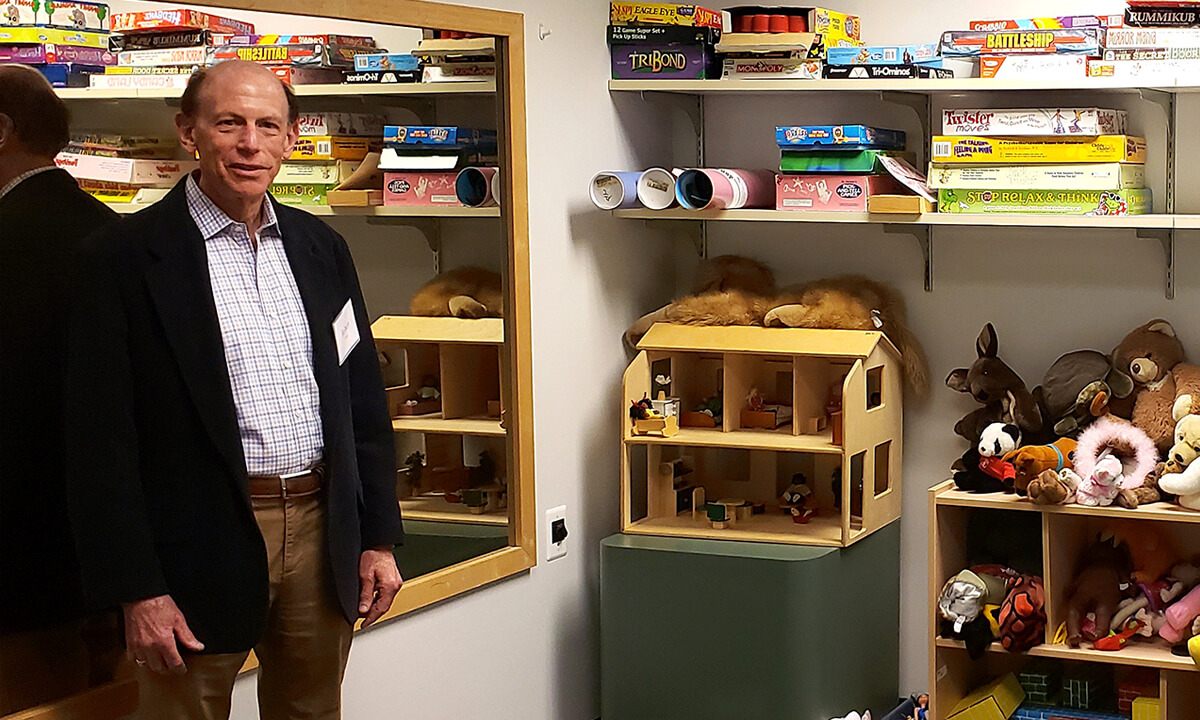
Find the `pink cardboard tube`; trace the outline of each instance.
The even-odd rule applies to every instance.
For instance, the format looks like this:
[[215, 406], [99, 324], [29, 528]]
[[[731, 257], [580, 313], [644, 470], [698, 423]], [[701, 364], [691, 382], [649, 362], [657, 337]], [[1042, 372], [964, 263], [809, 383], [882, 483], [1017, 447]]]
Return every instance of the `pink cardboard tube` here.
[[460, 171], [455, 181], [455, 191], [460, 202], [467, 207], [486, 207], [498, 204], [499, 198], [499, 182], [498, 167], [468, 167]]
[[769, 170], [717, 169], [703, 168], [687, 170], [680, 176], [676, 185], [676, 198], [682, 207], [693, 210], [755, 208], [774, 207], [775, 183], [775, 173]]

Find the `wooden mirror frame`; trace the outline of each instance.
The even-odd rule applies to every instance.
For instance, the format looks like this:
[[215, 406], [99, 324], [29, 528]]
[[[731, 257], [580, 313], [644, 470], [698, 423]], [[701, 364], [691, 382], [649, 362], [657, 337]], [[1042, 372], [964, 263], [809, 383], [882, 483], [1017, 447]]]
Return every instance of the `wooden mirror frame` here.
[[[231, 0], [186, 0], [188, 4], [226, 10], [253, 11], [482, 34], [496, 37], [498, 105], [502, 194], [500, 200], [507, 238], [507, 263], [504, 322], [505, 330], [506, 393], [511, 409], [506, 412], [506, 448], [511, 462], [509, 546], [405, 581], [390, 610], [379, 623], [451, 598], [530, 569], [537, 564], [536, 513], [534, 485], [533, 426], [528, 200], [526, 157], [524, 14], [416, 0], [375, 0], [370, 4], [338, 0], [311, 0], [302, 9], [290, 0], [245, 0], [230, 8]], [[138, 699], [134, 683], [127, 680], [101, 686], [78, 695], [8, 715], [0, 720], [73, 720], [80, 718], [122, 717], [132, 712]], [[151, 0], [172, 6], [180, 3], [167, 0]], [[255, 666], [253, 655], [245, 670]]]

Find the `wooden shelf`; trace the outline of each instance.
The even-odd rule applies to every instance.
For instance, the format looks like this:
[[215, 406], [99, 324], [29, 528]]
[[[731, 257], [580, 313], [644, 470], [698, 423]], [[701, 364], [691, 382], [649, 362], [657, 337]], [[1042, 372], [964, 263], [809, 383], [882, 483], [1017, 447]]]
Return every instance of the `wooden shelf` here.
[[796, 436], [791, 434], [790, 425], [777, 431], [760, 430], [738, 430], [729, 432], [698, 428], [681, 428], [678, 434], [669, 438], [633, 435], [627, 436], [625, 441], [632, 445], [658, 445], [797, 452], [832, 454], [842, 454], [843, 448], [832, 443], [832, 430], [827, 430], [821, 434]]
[[400, 501], [401, 513], [404, 520], [419, 520], [477, 525], [508, 526], [508, 512], [504, 510], [481, 514], [471, 513], [468, 507], [460, 503], [449, 503], [443, 497], [431, 496], [405, 498]]
[[1192, 511], [1172, 503], [1160, 502], [1144, 505], [1136, 509], [1127, 509], [1116, 506], [1090, 507], [1075, 504], [1044, 506], [1035, 505], [1028, 499], [1005, 493], [971, 493], [955, 489], [952, 484], [935, 494], [935, 502], [940, 506], [966, 507], [1051, 513], [1065, 515], [1118, 518], [1194, 523], [1200, 523], [1200, 512]]
[[443, 419], [439, 413], [425, 416], [407, 417], [397, 417], [392, 419], [393, 430], [399, 432], [415, 432], [431, 434], [444, 434], [492, 437], [503, 437], [507, 434], [498, 419], [478, 418]]
[[1167, 92], [1187, 93], [1200, 91], [1200, 87], [1174, 82], [1141, 86], [1135, 86], [1122, 79], [1084, 77], [1071, 82], [1047, 80], [1001, 80], [985, 78], [843, 80], [776, 80], [760, 79], [736, 80], [609, 80], [609, 91], [638, 92], [665, 92], [696, 95], [745, 94], [771, 94], [785, 92], [902, 92], [929, 95], [951, 95], [985, 91], [1025, 92], [1032, 91], [1062, 92], [1077, 91], [1136, 94], [1144, 90], [1159, 90]]
[[643, 220], [663, 220], [818, 223], [835, 224], [893, 224], [923, 226], [940, 226], [1052, 227], [1098, 229], [1171, 229], [1179, 226], [1180, 218], [1185, 218], [1186, 227], [1200, 229], [1200, 215], [1184, 216], [1164, 214], [1154, 214], [1107, 217], [1020, 214], [1002, 215], [939, 213], [915, 215], [796, 211], [768, 209], [752, 209], [705, 211], [694, 211], [675, 208], [666, 210], [633, 209], [613, 211], [614, 217]]
[[[1144, 667], [1181, 671], [1196, 672], [1200, 670], [1190, 658], [1173, 655], [1166, 643], [1134, 640], [1124, 649], [1112, 652], [1096, 650], [1090, 647], [1071, 648], [1065, 645], [1042, 644], [1030, 649], [1024, 654], [1028, 656]], [[952, 648], [966, 651], [964, 642], [946, 638], [938, 637], [935, 644], [940, 648]], [[988, 648], [989, 652], [1008, 653], [999, 642], [992, 642]]]
[[[299, 207], [313, 215], [322, 216], [369, 217], [401, 219], [435, 217], [442, 218], [500, 218], [500, 209], [496, 207], [479, 208], [457, 207], [401, 207], [397, 206], [353, 207], [303, 206]], [[107, 203], [108, 207], [120, 214], [133, 214], [149, 207], [153, 203]]]
[[424, 317], [401, 315], [382, 315], [372, 323], [372, 333], [376, 341], [395, 341], [399, 342], [483, 344], [501, 345], [504, 341], [503, 319], [497, 318], [468, 319], [444, 317]]
[[806, 524], [795, 524], [792, 519], [777, 508], [768, 508], [767, 514], [755, 516], [721, 530], [715, 530], [705, 518], [693, 519], [689, 511], [672, 518], [668, 517], [650, 518], [638, 521], [624, 529], [625, 533], [661, 536], [779, 543], [834, 547], [843, 547], [840, 516], [826, 515], [815, 517]]
[[[298, 97], [373, 97], [494, 94], [496, 90], [495, 79], [488, 80], [438, 83], [356, 84], [319, 84], [293, 86]], [[55, 90], [62, 100], [147, 100], [178, 99], [184, 90], [173, 88], [132, 89], [84, 88], [61, 88]]]

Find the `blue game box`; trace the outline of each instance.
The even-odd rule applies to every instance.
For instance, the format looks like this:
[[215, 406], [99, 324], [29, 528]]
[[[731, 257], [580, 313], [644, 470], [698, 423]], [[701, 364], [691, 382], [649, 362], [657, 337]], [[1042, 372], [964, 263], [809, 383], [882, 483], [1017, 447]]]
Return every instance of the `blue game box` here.
[[847, 150], [901, 150], [905, 148], [906, 139], [904, 131], [872, 128], [862, 125], [817, 125], [813, 126], [781, 126], [776, 128], [777, 145], [782, 148], [797, 150], [809, 149], [818, 150], [842, 149]]
[[483, 150], [497, 145], [497, 135], [496, 130], [476, 129], [452, 126], [399, 126], [389, 125], [384, 127], [383, 139], [385, 144], [403, 146], [434, 146], [441, 149], [466, 149]]

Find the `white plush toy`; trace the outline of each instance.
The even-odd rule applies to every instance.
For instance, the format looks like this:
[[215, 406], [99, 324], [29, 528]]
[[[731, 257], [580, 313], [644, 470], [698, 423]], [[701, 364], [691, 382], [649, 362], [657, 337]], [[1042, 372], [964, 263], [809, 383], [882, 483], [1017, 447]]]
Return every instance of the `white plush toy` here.
[[869, 709], [861, 715], [857, 712], [853, 711], [847, 715], [841, 718], [835, 718], [831, 720], [871, 720], [871, 715]]
[[1166, 459], [1165, 472], [1159, 480], [1159, 488], [1164, 492], [1177, 495], [1179, 504], [1187, 509], [1200, 510], [1200, 462], [1192, 462], [1200, 453], [1200, 415], [1194, 414], [1190, 395], [1182, 395], [1176, 401], [1173, 408], [1173, 416], [1176, 421], [1174, 437], [1175, 442]]

